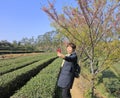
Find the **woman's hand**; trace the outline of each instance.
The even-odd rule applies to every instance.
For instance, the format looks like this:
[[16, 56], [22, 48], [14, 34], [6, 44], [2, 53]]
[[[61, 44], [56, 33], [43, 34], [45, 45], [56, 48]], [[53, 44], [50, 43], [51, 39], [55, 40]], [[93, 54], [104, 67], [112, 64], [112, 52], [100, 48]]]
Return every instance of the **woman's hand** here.
[[57, 56], [64, 59], [65, 57], [62, 53], [58, 52], [57, 51]]

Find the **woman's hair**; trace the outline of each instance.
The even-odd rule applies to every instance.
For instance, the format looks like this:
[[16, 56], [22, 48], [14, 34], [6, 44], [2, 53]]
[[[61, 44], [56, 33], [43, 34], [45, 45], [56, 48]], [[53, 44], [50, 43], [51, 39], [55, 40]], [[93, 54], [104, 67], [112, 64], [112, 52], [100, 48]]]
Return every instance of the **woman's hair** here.
[[68, 46], [73, 47], [71, 48], [75, 50], [76, 49], [76, 45], [73, 43], [68, 43], [67, 46], [68, 48]]

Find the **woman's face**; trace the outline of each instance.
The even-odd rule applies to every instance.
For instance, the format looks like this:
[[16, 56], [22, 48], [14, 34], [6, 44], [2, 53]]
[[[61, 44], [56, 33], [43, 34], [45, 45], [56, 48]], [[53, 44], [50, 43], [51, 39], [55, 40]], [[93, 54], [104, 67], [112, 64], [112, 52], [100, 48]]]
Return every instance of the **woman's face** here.
[[68, 46], [67, 49], [67, 53], [70, 54], [74, 51], [73, 50], [71, 46]]

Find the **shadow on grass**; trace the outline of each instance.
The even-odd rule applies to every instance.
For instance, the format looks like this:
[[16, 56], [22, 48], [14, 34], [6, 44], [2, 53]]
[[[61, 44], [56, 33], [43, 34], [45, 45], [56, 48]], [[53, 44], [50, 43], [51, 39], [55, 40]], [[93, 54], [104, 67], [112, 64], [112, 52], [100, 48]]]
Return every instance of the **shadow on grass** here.
[[107, 70], [102, 73], [102, 75], [103, 73], [102, 78], [117, 78], [115, 74], [111, 71], [109, 70]]

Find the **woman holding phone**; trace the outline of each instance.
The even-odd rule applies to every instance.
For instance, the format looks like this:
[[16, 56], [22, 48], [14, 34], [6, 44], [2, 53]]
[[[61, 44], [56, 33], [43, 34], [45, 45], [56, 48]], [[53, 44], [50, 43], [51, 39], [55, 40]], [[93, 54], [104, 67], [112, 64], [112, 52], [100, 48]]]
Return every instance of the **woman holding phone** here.
[[58, 80], [58, 84], [57, 82], [58, 86], [62, 89], [62, 98], [72, 98], [71, 95], [70, 90], [72, 87], [74, 80], [74, 70], [75, 66], [77, 63], [77, 56], [75, 51], [76, 47], [76, 45], [72, 43], [68, 43], [67, 47], [67, 51], [68, 55], [66, 57], [65, 55], [60, 52], [62, 51], [58, 52], [60, 51], [57, 51], [57, 56], [63, 59], [64, 59], [64, 61], [62, 65], [62, 70], [61, 68], [60, 74]]

